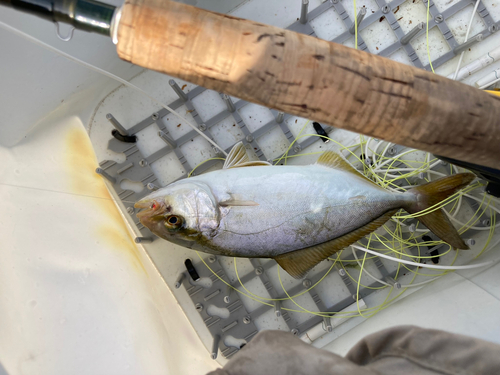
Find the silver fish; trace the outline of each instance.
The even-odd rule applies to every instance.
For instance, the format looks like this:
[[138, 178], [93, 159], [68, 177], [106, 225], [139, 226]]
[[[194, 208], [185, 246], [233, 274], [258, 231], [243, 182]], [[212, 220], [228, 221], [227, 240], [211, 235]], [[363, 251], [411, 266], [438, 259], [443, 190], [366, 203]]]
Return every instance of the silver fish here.
[[[243, 143], [238, 143], [231, 151], [222, 169], [176, 182], [153, 193], [136, 203], [135, 207], [145, 209], [137, 214], [142, 224], [163, 239], [192, 249], [223, 256], [274, 258], [292, 277], [301, 278], [318, 263], [377, 229], [402, 207], [412, 214], [436, 204], [470, 183], [476, 177], [468, 173], [456, 174], [412, 189], [405, 193], [393, 193], [382, 188], [363, 176], [339, 155], [331, 151], [325, 152], [315, 164], [306, 166], [272, 166], [266, 162], [250, 162]], [[468, 248], [442, 210], [418, 217], [420, 221], [439, 237], [457, 249]]]

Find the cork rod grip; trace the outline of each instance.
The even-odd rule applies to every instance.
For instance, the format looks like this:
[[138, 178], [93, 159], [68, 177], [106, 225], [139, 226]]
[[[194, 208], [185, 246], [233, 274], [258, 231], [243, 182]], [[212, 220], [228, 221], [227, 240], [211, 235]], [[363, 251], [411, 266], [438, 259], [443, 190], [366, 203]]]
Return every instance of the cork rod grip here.
[[171, 1], [161, 0], [125, 0], [119, 25], [117, 50], [120, 57], [135, 64], [258, 104], [341, 128], [452, 158], [500, 169], [500, 98], [468, 86], [422, 70], [337, 44], [252, 21], [215, 13]]

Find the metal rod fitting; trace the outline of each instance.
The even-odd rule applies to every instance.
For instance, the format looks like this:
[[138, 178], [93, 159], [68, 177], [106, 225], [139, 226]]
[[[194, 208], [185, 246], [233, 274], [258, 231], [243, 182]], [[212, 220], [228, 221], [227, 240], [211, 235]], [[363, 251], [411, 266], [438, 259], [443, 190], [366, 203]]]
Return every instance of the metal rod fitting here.
[[175, 287], [176, 289], [180, 288], [185, 277], [185, 274], [184, 273], [180, 273], [175, 282]]
[[227, 106], [227, 110], [231, 113], [235, 112], [236, 109], [232, 100], [230, 96], [226, 94], [223, 94], [222, 97]]
[[109, 181], [112, 183], [116, 183], [116, 179], [106, 172], [104, 169], [100, 168], [96, 168], [96, 173], [97, 173], [104, 177]]
[[[366, 14], [366, 8], [364, 7], [362, 7], [359, 12], [357, 16], [357, 27], [359, 30], [360, 25]], [[349, 29], [349, 31], [351, 34], [355, 34], [355, 23], [353, 22]]]
[[111, 36], [111, 26], [116, 7], [112, 5], [93, 0], [0, 0], [0, 5], [11, 7], [19, 11], [35, 15], [55, 23], [59, 22], [69, 24], [76, 29], [102, 34], [107, 36]]
[[417, 25], [411, 30], [401, 38], [400, 43], [403, 45], [405, 45], [409, 43], [420, 31], [424, 29], [426, 23], [422, 22]]
[[331, 323], [331, 319], [332, 318], [324, 316], [323, 319], [324, 327], [327, 332], [332, 332], [333, 330], [333, 328]]
[[276, 118], [276, 122], [279, 124], [283, 122], [284, 120], [284, 112], [278, 112], [278, 114]]
[[306, 24], [308, 20], [308, 10], [309, 0], [302, 0], [301, 10], [300, 21], [301, 24]]
[[188, 96], [187, 95], [179, 86], [174, 79], [170, 79], [169, 82], [169, 84], [181, 100], [186, 101], [188, 100]]
[[111, 113], [106, 114], [106, 118], [115, 128], [120, 134], [124, 136], [128, 135], [128, 131], [117, 121]]
[[146, 185], [148, 190], [152, 191], [156, 191], [160, 188], [158, 187], [154, 184], [153, 183], [149, 183]]
[[458, 46], [453, 49], [454, 54], [458, 55], [459, 54], [464, 51], [468, 49], [475, 44], [482, 41], [483, 39], [483, 34], [478, 34], [465, 42], [462, 44]]
[[214, 360], [217, 358], [219, 349], [220, 335], [216, 334], [215, 336], [214, 334], [213, 341], [211, 354], [211, 358]]
[[151, 243], [153, 241], [152, 238], [148, 237], [136, 237], [135, 239], [135, 243], [139, 244], [144, 243]]
[[158, 133], [158, 136], [166, 143], [173, 148], [175, 148], [177, 145], [175, 141], [164, 132], [160, 130]]

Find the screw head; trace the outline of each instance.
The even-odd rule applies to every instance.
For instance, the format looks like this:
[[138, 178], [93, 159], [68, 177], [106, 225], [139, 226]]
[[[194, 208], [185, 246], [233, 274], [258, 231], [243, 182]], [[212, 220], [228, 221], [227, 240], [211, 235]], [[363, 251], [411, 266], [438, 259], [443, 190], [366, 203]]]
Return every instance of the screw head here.
[[391, 10], [391, 7], [389, 5], [385, 5], [382, 9], [382, 11], [384, 14], [388, 14]]
[[388, 149], [388, 153], [391, 155], [395, 155], [397, 152], [397, 151], [396, 147], [393, 146]]
[[437, 15], [436, 15], [434, 19], [436, 23], [441, 23], [444, 19], [443, 15], [439, 14]]
[[353, 294], [352, 297], [356, 302], [358, 299], [357, 295], [355, 294]]
[[154, 120], [157, 120], [159, 118], [159, 114], [158, 113], [154, 113], [152, 116], [153, 121]]
[[249, 142], [253, 142], [254, 138], [250, 133], [249, 136], [248, 134], [246, 138], [247, 142], [251, 143]]
[[299, 153], [302, 149], [300, 145], [295, 145], [293, 148], [293, 149], [295, 153]]
[[128, 207], [127, 210], [127, 211], [131, 216], [135, 211], [133, 207], [132, 207]]
[[482, 224], [485, 226], [490, 226], [491, 222], [490, 219], [484, 219], [483, 221], [482, 219]]
[[260, 275], [263, 274], [263, 270], [264, 271], [262, 267], [259, 267], [255, 269], [255, 273], [256, 275]]
[[203, 123], [199, 125], [199, 130], [202, 131], [206, 131], [207, 128], [206, 124]]
[[291, 332], [292, 334], [297, 336], [299, 332], [298, 329], [295, 328], [291, 330]]
[[342, 268], [338, 270], [339, 275], [343, 277], [346, 276], [346, 271]]
[[216, 261], [216, 257], [214, 255], [210, 255], [208, 259], [208, 260], [210, 263], [214, 263]]
[[224, 298], [223, 299], [226, 304], [230, 303], [230, 297], [228, 296], [224, 296]]
[[141, 159], [139, 162], [139, 165], [142, 167], [144, 167], [148, 165], [148, 163], [145, 159]]
[[310, 280], [306, 279], [302, 282], [302, 283], [305, 288], [307, 288], [311, 287], [312, 283]]
[[466, 243], [466, 244], [470, 246], [474, 246], [476, 242], [474, 239], [471, 238], [467, 240]]
[[200, 303], [196, 303], [195, 305], [195, 309], [199, 312], [201, 312], [203, 309], [203, 305]]
[[252, 321], [251, 320], [250, 316], [244, 316], [242, 320], [244, 324], [248, 324]]
[[495, 24], [494, 24], [489, 27], [489, 31], [492, 33], [496, 33], [494, 32], [498, 31], [498, 26]]

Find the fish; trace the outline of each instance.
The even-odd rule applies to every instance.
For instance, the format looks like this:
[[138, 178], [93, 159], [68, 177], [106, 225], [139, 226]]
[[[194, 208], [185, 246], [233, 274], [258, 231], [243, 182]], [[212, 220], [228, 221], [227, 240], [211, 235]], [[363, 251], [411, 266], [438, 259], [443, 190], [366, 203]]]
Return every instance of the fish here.
[[[411, 189], [403, 193], [388, 191], [364, 176], [339, 154], [333, 151], [325, 151], [314, 164], [303, 166], [275, 166], [263, 161], [250, 161], [245, 146], [240, 142], [231, 149], [222, 169], [177, 181], [150, 194], [136, 203], [134, 207], [143, 209], [136, 214], [141, 223], [156, 235], [175, 244], [207, 253], [226, 256], [252, 258], [272, 258], [294, 278], [303, 278], [315, 265], [371, 233], [388, 221], [401, 208], [410, 213], [416, 213], [435, 205], [469, 184], [476, 176], [470, 173], [454, 174]], [[441, 208], [417, 217], [419, 221], [441, 239], [457, 249], [469, 249]]]

